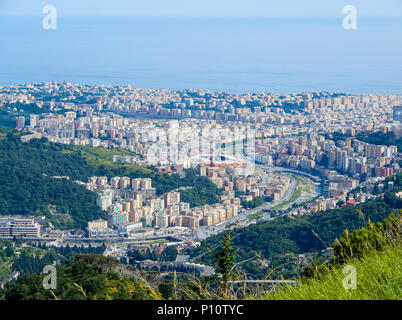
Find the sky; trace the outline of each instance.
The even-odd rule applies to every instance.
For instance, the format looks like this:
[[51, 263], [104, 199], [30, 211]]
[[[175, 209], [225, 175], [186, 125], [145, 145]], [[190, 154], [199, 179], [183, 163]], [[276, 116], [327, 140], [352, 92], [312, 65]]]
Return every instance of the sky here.
[[[0, 35], [3, 45], [0, 51], [1, 84], [10, 84], [57, 80], [64, 80], [76, 83], [128, 84], [138, 87], [163, 88], [207, 88], [213, 90], [294, 92], [324, 89], [347, 92], [399, 92], [402, 85], [402, 46], [400, 41], [402, 33], [402, 0], [0, 0]], [[347, 30], [342, 27], [345, 16], [342, 9], [348, 5], [354, 5], [357, 10], [357, 30]], [[41, 12], [46, 5], [54, 5], [57, 10], [57, 30], [48, 30], [42, 26], [46, 13]], [[166, 19], [162, 18], [187, 18], [183, 19]]]
[[191, 18], [197, 17], [202, 18], [218, 17], [237, 18], [252, 18], [256, 17], [269, 18], [337, 18], [342, 15], [342, 8], [347, 5], [352, 5], [356, 6], [360, 18], [402, 19], [402, 0], [282, 0], [162, 0], [0, 0], [0, 16], [34, 16], [42, 14], [42, 10], [45, 5], [55, 5], [59, 16], [72, 17], [160, 17], [172, 18], [174, 17]]

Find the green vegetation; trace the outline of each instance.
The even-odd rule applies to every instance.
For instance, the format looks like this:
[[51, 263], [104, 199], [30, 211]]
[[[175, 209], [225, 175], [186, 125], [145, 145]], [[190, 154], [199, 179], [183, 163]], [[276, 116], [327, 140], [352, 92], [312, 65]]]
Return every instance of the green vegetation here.
[[379, 131], [379, 132], [370, 133], [368, 132], [363, 132], [356, 135], [356, 138], [361, 141], [372, 144], [376, 145], [397, 146], [398, 150], [398, 151], [402, 151], [402, 138], [401, 136], [398, 140], [395, 135], [392, 131], [385, 133], [383, 133]]
[[126, 156], [137, 156], [130, 151], [116, 148], [108, 149], [97, 147], [81, 146], [71, 145], [62, 145], [62, 152], [65, 154], [76, 154], [85, 159], [88, 167], [92, 169], [92, 173], [99, 176], [104, 175], [110, 177], [119, 176], [142, 177], [150, 177], [154, 172], [154, 170], [131, 164], [119, 164], [113, 162], [113, 155]]
[[[25, 274], [16, 281], [8, 283], [0, 293], [0, 299], [13, 300], [25, 299], [29, 300], [46, 299], [78, 300], [147, 299], [232, 299], [255, 298], [267, 300], [300, 299], [394, 299], [399, 300], [402, 296], [402, 290], [400, 284], [402, 280], [402, 272], [400, 266], [402, 259], [401, 239], [402, 235], [402, 215], [391, 214], [388, 218], [376, 224], [368, 221], [364, 227], [349, 233], [346, 229], [341, 237], [332, 244], [333, 255], [325, 265], [318, 260], [303, 270], [303, 277], [297, 280], [297, 286], [283, 285], [266, 290], [260, 287], [248, 289], [244, 287], [240, 288], [232, 280], [241, 280], [245, 273], [236, 271], [236, 267], [249, 260], [238, 260], [237, 256], [238, 252], [232, 243], [231, 233], [226, 234], [219, 249], [210, 255], [218, 273], [214, 276], [201, 278], [175, 271], [151, 286], [144, 278], [138, 270], [130, 266], [122, 266], [116, 259], [95, 255], [78, 255], [63, 266], [57, 266], [57, 290], [45, 290], [42, 285], [44, 274]], [[356, 269], [356, 288], [345, 289], [344, 284], [350, 273], [350, 266]], [[268, 276], [278, 277], [272, 268]], [[359, 216], [363, 217], [363, 211], [359, 210]], [[174, 249], [169, 254], [175, 254]]]
[[174, 246], [167, 246], [159, 255], [154, 251], [156, 250], [151, 251], [149, 248], [145, 250], [132, 250], [127, 253], [129, 260], [129, 264], [135, 264], [135, 262], [147, 260], [160, 261], [175, 261], [177, 256], [177, 248]]
[[276, 210], [281, 209], [287, 206], [288, 206], [296, 201], [305, 193], [309, 193], [313, 192], [312, 187], [309, 182], [309, 180], [296, 175], [292, 175], [292, 176], [296, 181], [296, 186], [291, 198], [276, 205], [271, 208], [272, 210]]
[[7, 240], [1, 240], [0, 238], [0, 282], [4, 279], [9, 276], [10, 273], [12, 272], [11, 267], [14, 256], [15, 256], [12, 242]]
[[132, 153], [122, 150], [71, 146], [51, 143], [44, 139], [33, 139], [28, 143], [21, 142], [20, 135], [14, 132], [8, 132], [0, 142], [0, 206], [0, 215], [45, 215], [55, 227], [64, 229], [85, 227], [87, 222], [100, 218], [106, 218], [106, 214], [96, 206], [96, 194], [73, 181], [77, 180], [85, 182], [92, 176], [106, 176], [110, 178], [116, 176], [127, 176], [131, 178], [150, 177], [158, 195], [184, 186], [193, 188], [181, 191], [182, 200], [190, 203], [191, 207], [207, 204], [212, 204], [219, 201], [220, 190], [208, 178], [197, 176], [195, 170], [187, 169], [185, 178], [175, 174], [160, 174], [151, 169], [128, 164], [124, 165], [113, 163], [113, 155], [127, 155]]
[[97, 247], [68, 247], [70, 246], [62, 247], [56, 247], [46, 248], [45, 246], [22, 248], [19, 255], [15, 257], [12, 266], [13, 271], [18, 271], [22, 274], [41, 273], [44, 267], [47, 265], [53, 264], [53, 262], [63, 265], [79, 254], [102, 254], [106, 248], [104, 245]]
[[235, 264], [234, 260], [236, 257], [231, 241], [231, 235], [232, 234], [228, 233], [225, 238], [222, 245], [221, 249], [217, 252], [213, 254], [214, 261], [217, 266], [216, 270], [221, 276], [221, 284], [219, 290], [219, 294], [223, 299], [227, 299], [229, 295], [229, 281], [234, 280], [236, 276], [234, 272], [233, 273], [233, 268]]
[[77, 246], [71, 247], [67, 245], [66, 247], [48, 247], [44, 245], [33, 243], [25, 243], [20, 239], [15, 240], [0, 240], [0, 281], [4, 279], [10, 275], [12, 271], [17, 271], [21, 274], [40, 273], [42, 272], [44, 266], [51, 264], [55, 262], [62, 265], [79, 254], [88, 254], [90, 253], [101, 254], [106, 250], [104, 245], [95, 247], [87, 246], [89, 247]]
[[266, 212], [262, 211], [258, 211], [260, 212], [257, 212], [251, 215], [248, 215], [247, 218], [251, 220], [256, 219], [256, 220], [264, 216], [265, 214], [266, 216]]
[[[219, 202], [219, 196], [221, 193], [221, 189], [220, 189], [206, 177], [197, 175], [195, 169], [186, 169], [185, 171], [186, 177], [179, 179], [178, 175], [172, 175], [180, 185], [180, 186], [191, 187], [188, 189], [180, 190], [181, 197], [181, 201], [190, 203], [190, 207], [200, 206], [208, 204], [214, 204]], [[158, 190], [165, 186], [166, 181], [158, 186], [157, 193], [162, 192]], [[161, 176], [157, 176], [155, 180], [158, 182]], [[162, 176], [165, 181], [169, 176]]]
[[256, 208], [264, 204], [264, 198], [262, 197], [256, 197], [251, 201], [245, 201], [241, 203], [243, 207], [248, 209], [251, 208]]
[[[388, 218], [377, 224], [368, 223], [367, 227], [356, 230], [351, 234], [346, 230], [341, 238], [333, 244], [334, 256], [326, 266], [317, 261], [311, 266], [304, 270], [304, 277], [298, 281], [298, 286], [284, 286], [273, 292], [262, 294], [260, 298], [270, 300], [299, 299], [329, 299], [333, 300], [346, 299], [363, 299], [367, 300], [384, 299], [393, 299], [400, 300], [402, 296], [402, 271], [400, 267], [402, 260], [401, 238], [402, 234], [402, 216], [391, 214]], [[345, 277], [350, 274], [350, 270], [344, 267], [353, 267], [356, 271], [356, 287], [346, 290], [344, 286]]]
[[[392, 200], [384, 200], [378, 199], [369, 201], [363, 204], [350, 208], [341, 208], [318, 213], [313, 215], [309, 215], [293, 217], [281, 217], [274, 220], [260, 223], [232, 231], [232, 237], [233, 245], [237, 250], [238, 261], [248, 259], [257, 254], [263, 259], [271, 259], [289, 254], [298, 254], [312, 252], [319, 252], [332, 245], [336, 238], [339, 238], [344, 230], [353, 230], [365, 226], [368, 220], [375, 222], [383, 220], [395, 209], [399, 209]], [[193, 258], [201, 254], [213, 249], [225, 236], [225, 232], [202, 241], [201, 246], [189, 252]], [[246, 271], [255, 272], [255, 276], [263, 276], [263, 272], [268, 272], [267, 269], [256, 268], [249, 264], [242, 265]], [[212, 265], [213, 261], [209, 255], [203, 255], [198, 262]]]
[[357, 271], [357, 290], [352, 289], [346, 290], [343, 286], [343, 281], [346, 275], [343, 272], [343, 267], [339, 267], [331, 271], [322, 279], [315, 279], [302, 283], [296, 287], [286, 286], [279, 289], [277, 293], [264, 294], [258, 298], [268, 300], [369, 300], [388, 300], [392, 299], [399, 300], [402, 298], [402, 291], [401, 287], [402, 277], [401, 267], [402, 261], [402, 248], [398, 247], [382, 252], [376, 252], [368, 253], [362, 260], [354, 259], [349, 261], [349, 264], [354, 266]]
[[[262, 287], [258, 286], [244, 286], [230, 281], [250, 278], [248, 272], [234, 272], [235, 267], [251, 259], [235, 262], [234, 250], [229, 234], [222, 240], [223, 245], [217, 253], [212, 254], [213, 260], [222, 276], [218, 277], [206, 278], [192, 286], [197, 289], [192, 298], [201, 299], [264, 299], [268, 300], [331, 299], [335, 300], [344, 299], [395, 299], [400, 300], [402, 296], [401, 282], [402, 278], [402, 271], [400, 267], [402, 260], [401, 240], [402, 236], [402, 215], [390, 214], [388, 218], [375, 224], [368, 221], [367, 226], [356, 230], [350, 234], [346, 229], [341, 238], [331, 245], [333, 254], [326, 257], [326, 265], [320, 262], [321, 257], [303, 269], [303, 277], [298, 279], [296, 285], [286, 285]], [[276, 270], [286, 265], [295, 264], [290, 254], [290, 261], [282, 261], [283, 265], [277, 265], [269, 267], [269, 274], [264, 278], [281, 279], [281, 273], [277, 274]], [[355, 270], [356, 278], [351, 274]], [[222, 274], [228, 273], [226, 279]], [[355, 279], [356, 286], [352, 286]]]
[[30, 114], [39, 114], [51, 111], [48, 107], [38, 107], [37, 103], [33, 103], [27, 104], [18, 102], [16, 103], [12, 103], [6, 104], [2, 106], [0, 104], [0, 126], [12, 128], [15, 128], [16, 124], [16, 118], [19, 116], [24, 116], [29, 123], [29, 118]]
[[119, 265], [118, 261], [112, 258], [95, 255], [78, 255], [75, 259], [70, 261], [64, 266], [57, 266], [57, 289], [53, 290], [47, 290], [43, 288], [43, 274], [27, 274], [22, 276], [16, 281], [7, 283], [4, 290], [0, 291], [0, 299], [13, 300], [148, 300], [161, 299], [161, 295], [143, 280], [133, 278], [122, 277], [114, 271], [114, 268]]
[[282, 104], [272, 104], [266, 107], [265, 109], [266, 111], [266, 108], [279, 108], [283, 109], [283, 112], [288, 113], [302, 112], [303, 112], [305, 108], [304, 103], [288, 102], [286, 102]]
[[341, 141], [345, 141], [346, 139], [352, 137], [349, 135], [347, 135], [341, 132], [334, 132], [329, 134], [327, 133], [324, 134], [324, 135], [327, 140], [332, 140], [336, 142]]
[[275, 210], [282, 209], [282, 208], [287, 206], [295, 201], [299, 198], [301, 194], [301, 190], [297, 187], [296, 187], [292, 195], [292, 197], [288, 200], [282, 202], [277, 205], [274, 206], [270, 209]]
[[64, 178], [53, 178], [53, 176], [68, 176], [72, 179], [85, 179], [86, 162], [76, 154], [65, 155], [61, 151], [61, 147], [53, 144], [48, 144], [43, 140], [33, 140], [29, 143], [22, 143], [18, 135], [9, 132], [6, 139], [0, 140], [0, 186], [0, 215], [45, 215], [56, 227], [65, 228], [83, 228], [87, 222], [101, 217], [105, 218], [105, 214], [96, 206], [96, 194], [89, 191], [84, 187]]
[[2, 107], [0, 107], [0, 126], [7, 127], [15, 127], [17, 115], [14, 115], [9, 112]]
[[177, 174], [161, 174], [157, 173], [151, 168], [145, 168], [140, 166], [129, 164], [121, 164], [113, 163], [113, 155], [133, 155], [131, 152], [120, 149], [113, 149], [95, 148], [83, 146], [79, 146], [65, 145], [63, 152], [67, 154], [73, 154], [77, 153], [86, 160], [88, 167], [92, 169], [93, 175], [100, 176], [106, 176], [109, 178], [117, 176], [126, 176], [130, 178], [151, 178], [153, 187], [155, 187], [157, 196], [172, 190], [184, 187], [190, 187], [190, 189], [184, 190], [180, 190], [182, 201], [190, 203], [191, 207], [199, 206], [207, 204], [213, 204], [219, 202], [218, 195], [222, 192], [206, 177], [197, 176], [195, 169], [185, 169], [185, 178]]

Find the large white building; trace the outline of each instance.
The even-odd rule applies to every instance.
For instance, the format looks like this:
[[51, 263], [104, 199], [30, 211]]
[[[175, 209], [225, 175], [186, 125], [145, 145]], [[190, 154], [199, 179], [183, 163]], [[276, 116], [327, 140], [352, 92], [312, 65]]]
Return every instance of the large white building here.
[[0, 238], [11, 238], [15, 237], [20, 238], [40, 238], [40, 225], [34, 221], [34, 218], [20, 218], [8, 217], [0, 218]]
[[97, 205], [102, 209], [100, 210], [106, 211], [111, 204], [112, 206], [112, 195], [100, 195], [97, 200]]

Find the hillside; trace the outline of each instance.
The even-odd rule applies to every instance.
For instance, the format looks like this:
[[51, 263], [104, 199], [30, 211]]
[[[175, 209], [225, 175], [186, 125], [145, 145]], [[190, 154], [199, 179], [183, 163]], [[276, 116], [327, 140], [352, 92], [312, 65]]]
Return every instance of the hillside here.
[[[32, 270], [33, 274], [25, 273], [16, 280], [6, 284], [4, 290], [0, 290], [0, 299], [13, 300], [52, 300], [56, 299], [67, 300], [103, 300], [182, 299], [221, 299], [225, 297], [229, 299], [296, 300], [306, 299], [311, 300], [367, 299], [376, 300], [402, 298], [402, 271], [400, 267], [402, 260], [402, 249], [401, 245], [402, 233], [402, 215], [391, 214], [388, 218], [376, 224], [368, 222], [367, 227], [358, 229], [351, 233], [345, 230], [342, 236], [332, 245], [334, 256], [325, 265], [318, 260], [303, 269], [303, 277], [298, 279], [296, 285], [280, 285], [273, 288], [256, 288], [256, 290], [238, 290], [226, 280], [228, 290], [226, 295], [222, 296], [221, 286], [225, 278], [207, 277], [197, 280], [192, 276], [186, 277], [179, 272], [171, 277], [164, 278], [158, 273], [141, 271], [131, 266], [122, 265], [114, 258], [91, 254], [75, 255], [75, 258], [57, 266], [58, 286], [56, 290], [45, 290], [42, 285], [44, 275]], [[356, 271], [356, 287], [344, 288], [344, 280], [353, 279], [350, 275], [350, 271], [344, 272], [344, 266], [353, 266]], [[73, 254], [72, 248], [51, 253], [60, 257]], [[4, 256], [11, 256], [8, 248]], [[35, 259], [31, 259], [30, 265], [34, 266]], [[227, 259], [228, 255], [224, 254], [221, 259]]]
[[259, 299], [274, 300], [316, 300], [321, 299], [330, 300], [349, 299], [356, 300], [360, 299], [371, 300], [402, 299], [402, 248], [401, 244], [402, 236], [402, 216], [391, 214], [387, 219], [376, 224], [368, 223], [367, 227], [359, 229], [351, 233], [346, 230], [341, 238], [333, 244], [334, 256], [326, 265], [317, 261], [303, 271], [304, 276], [298, 280], [296, 286], [286, 285], [260, 295]]
[[0, 261], [0, 282], [8, 277], [12, 271], [17, 271], [21, 274], [41, 273], [45, 266], [51, 264], [55, 261], [59, 264], [64, 264], [79, 254], [102, 254], [106, 249], [105, 245], [90, 247], [77, 246], [71, 247], [67, 245], [66, 247], [49, 247], [45, 245], [30, 243], [25, 243], [21, 240], [6, 240], [0, 239]]
[[296, 287], [290, 286], [286, 286], [278, 289], [277, 293], [266, 293], [259, 297], [259, 299], [268, 300], [387, 300], [394, 299], [398, 300], [402, 299], [402, 271], [401, 267], [402, 263], [402, 247], [396, 247], [383, 252], [373, 252], [366, 255], [362, 260], [354, 259], [348, 263], [357, 269], [357, 286], [356, 290], [351, 289], [346, 291], [343, 285], [343, 280], [346, 276], [343, 272], [343, 266], [339, 267], [332, 271], [322, 279], [315, 279], [300, 284]]
[[[263, 258], [268, 258], [276, 255], [290, 253], [302, 253], [310, 251], [319, 251], [324, 249], [331, 245], [342, 233], [346, 229], [353, 230], [362, 227], [368, 219], [374, 222], [380, 221], [386, 218], [392, 212], [392, 207], [382, 200], [374, 200], [352, 208], [345, 208], [326, 211], [311, 215], [292, 217], [283, 217], [270, 221], [260, 223], [232, 231], [233, 246], [237, 249], [238, 260], [250, 258], [254, 252], [260, 252]], [[224, 237], [226, 233], [215, 235], [203, 241], [200, 247], [190, 253], [194, 257], [215, 247]], [[211, 262], [206, 254], [200, 261], [207, 263]], [[359, 217], [359, 209], [364, 215]]]
[[[61, 266], [57, 266], [57, 289], [53, 290], [47, 290], [42, 287], [44, 274], [26, 274], [19, 277], [17, 281], [13, 281], [6, 284], [4, 290], [0, 290], [0, 300], [6, 299], [7, 300], [151, 300], [162, 299], [161, 295], [150, 286], [145, 280], [140, 277], [129, 277], [121, 276], [113, 270], [119, 265], [118, 261], [112, 258], [99, 255], [78, 255], [74, 260], [70, 260], [66, 265]], [[134, 269], [132, 274], [135, 274]]]
[[357, 134], [356, 138], [361, 141], [372, 144], [379, 145], [393, 146], [397, 146], [398, 150], [398, 151], [402, 150], [402, 137], [396, 138], [395, 134], [391, 131], [386, 133], [378, 132], [371, 133], [367, 132], [362, 132], [358, 134]]
[[[60, 148], [54, 145], [47, 144], [43, 141], [34, 140], [30, 143], [22, 143], [17, 135], [9, 133], [6, 139], [0, 139], [0, 215], [44, 215], [58, 228], [81, 228], [85, 226], [87, 221], [106, 217], [104, 213], [96, 206], [96, 194], [89, 191], [84, 187], [71, 181], [77, 179], [84, 180], [87, 174], [85, 160], [75, 154], [67, 155], [62, 154]], [[69, 176], [70, 180], [63, 178], [55, 178], [55, 176]]]
[[[159, 174], [152, 169], [129, 164], [113, 164], [113, 155], [127, 155], [131, 152], [119, 149], [108, 149], [66, 145], [50, 143], [45, 139], [33, 139], [28, 143], [21, 142], [19, 133], [3, 129], [0, 138], [0, 211], [0, 215], [45, 215], [57, 228], [83, 228], [88, 221], [107, 217], [96, 205], [96, 193], [89, 191], [84, 187], [72, 181], [78, 180], [86, 183], [91, 176], [106, 176], [110, 178], [116, 176], [126, 176], [130, 178], [147, 177], [152, 178], [152, 184], [156, 189], [157, 196], [181, 187], [190, 187], [190, 189], [181, 191], [182, 201], [189, 202], [192, 207], [207, 204], [212, 204], [219, 201], [218, 195], [221, 191], [206, 177], [197, 176], [193, 169], [185, 170], [186, 176], [182, 177], [177, 174]], [[70, 179], [61, 178], [66, 176]]]

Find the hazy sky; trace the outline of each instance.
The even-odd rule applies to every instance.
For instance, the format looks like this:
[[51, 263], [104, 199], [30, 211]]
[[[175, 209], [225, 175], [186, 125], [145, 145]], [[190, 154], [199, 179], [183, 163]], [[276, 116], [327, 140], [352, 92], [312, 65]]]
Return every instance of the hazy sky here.
[[301, 17], [308, 18], [312, 17], [319, 18], [336, 18], [342, 15], [342, 7], [351, 4], [357, 6], [359, 18], [402, 18], [402, 0], [298, 0], [168, 0], [0, 0], [0, 16], [29, 15], [40, 15], [44, 6], [48, 4], [56, 6], [59, 16], [109, 17], [120, 17], [124, 16], [133, 17], [270, 17], [287, 18]]

